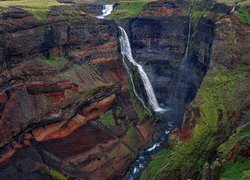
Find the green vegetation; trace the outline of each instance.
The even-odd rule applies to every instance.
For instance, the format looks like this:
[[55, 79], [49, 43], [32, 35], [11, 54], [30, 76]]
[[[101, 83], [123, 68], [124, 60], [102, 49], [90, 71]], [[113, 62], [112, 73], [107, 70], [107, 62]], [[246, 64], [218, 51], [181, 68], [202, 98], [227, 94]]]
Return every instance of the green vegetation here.
[[121, 145], [126, 154], [127, 155], [132, 153], [132, 152], [128, 147], [123, 144]]
[[246, 179], [250, 177], [250, 169], [249, 165], [250, 163], [250, 159], [246, 157], [243, 157], [239, 156], [234, 162], [230, 162], [229, 164], [224, 167], [220, 174], [220, 178], [223, 179], [230, 179], [235, 180]]
[[109, 128], [115, 126], [115, 121], [113, 117], [112, 110], [111, 110], [107, 111], [108, 112], [102, 114], [99, 118], [99, 121], [104, 125]]
[[[199, 107], [201, 115], [200, 117], [194, 117], [198, 122], [192, 132], [192, 137], [187, 141], [177, 141], [173, 148], [169, 159], [165, 163], [164, 169], [168, 172], [175, 172], [177, 177], [180, 173], [183, 177], [188, 177], [188, 175], [196, 174], [201, 171], [208, 155], [217, 147], [219, 142], [216, 134], [220, 131], [219, 127], [223, 129], [225, 138], [230, 131], [230, 124], [228, 121], [229, 116], [228, 114], [228, 110], [239, 111], [234, 107], [242, 107], [244, 101], [239, 100], [236, 96], [241, 94], [240, 92], [247, 82], [247, 71], [243, 68], [233, 71], [222, 70], [221, 66], [217, 66], [212, 69], [217, 71], [215, 72], [208, 72], [207, 76], [204, 78], [203, 83], [198, 93], [195, 101], [190, 106], [195, 108]], [[229, 145], [238, 139], [249, 135], [249, 127], [247, 126], [239, 130], [237, 137], [229, 141]], [[192, 116], [195, 116], [194, 112]], [[222, 145], [221, 149], [223, 149]]]
[[116, 149], [115, 148], [112, 152], [112, 157], [115, 158], [113, 157], [118, 157], [119, 155], [119, 151]]
[[249, 0], [216, 0], [217, 3], [224, 3], [228, 5], [232, 5], [230, 6], [235, 5], [250, 5], [250, 4]]
[[250, 19], [249, 10], [248, 10], [250, 6], [250, 1], [248, 0], [217, 0], [217, 2], [221, 3], [225, 3], [225, 4], [233, 6], [237, 6], [239, 8], [236, 12], [236, 16], [241, 20], [241, 22], [245, 23], [250, 24]]
[[165, 160], [166, 160], [170, 153], [170, 150], [166, 148], [164, 148], [156, 154], [154, 155], [153, 156], [148, 166], [143, 172], [140, 178], [140, 180], [143, 180], [154, 179], [158, 171], [159, 171], [163, 164]]
[[250, 170], [246, 171], [245, 171], [242, 173], [241, 180], [249, 180], [250, 178]]
[[250, 16], [247, 12], [243, 10], [240, 10], [236, 12], [236, 16], [241, 20], [241, 22], [245, 23], [250, 24]]
[[113, 84], [108, 82], [105, 80], [103, 78], [101, 74], [95, 66], [89, 65], [83, 65], [71, 64], [71, 68], [67, 70], [69, 71], [64, 72], [64, 76], [68, 79], [74, 83], [78, 85], [78, 86], [86, 95], [90, 95], [95, 94], [102, 91], [106, 89], [109, 89], [113, 87]]
[[143, 9], [144, 5], [154, 0], [120, 0], [119, 2], [119, 6], [114, 10], [110, 16], [111, 18], [120, 19], [130, 17], [134, 17], [138, 15]]
[[53, 169], [49, 169], [49, 171], [50, 175], [51, 175], [58, 180], [67, 180], [68, 178], [59, 172]]
[[[221, 43], [219, 47], [226, 47], [223, 51], [219, 50], [215, 43], [216, 50], [212, 57], [212, 61], [210, 67], [194, 100], [190, 106], [189, 111], [195, 110], [189, 113], [192, 117], [187, 117], [195, 122], [195, 126], [192, 130], [191, 138], [187, 140], [181, 140], [176, 136], [171, 140], [174, 141], [169, 158], [165, 162], [163, 167], [160, 171], [159, 175], [169, 175], [174, 174], [175, 177], [187, 178], [196, 177], [203, 169], [205, 163], [214, 153], [219, 146], [218, 150], [224, 158], [238, 141], [244, 140], [244, 138], [249, 137], [249, 125], [246, 125], [238, 129], [236, 133], [227, 142], [220, 146], [221, 142], [223, 142], [231, 135], [233, 127], [237, 125], [235, 123], [240, 117], [242, 121], [247, 120], [247, 117], [239, 116], [249, 100], [249, 68], [245, 63], [249, 58], [248, 47], [248, 43], [243, 40], [237, 43], [236, 39], [243, 39], [248, 33], [239, 34], [237, 31], [236, 24], [229, 18], [222, 21], [217, 21], [216, 34]], [[228, 164], [223, 158], [211, 165], [211, 169], [219, 169], [215, 167], [223, 166]], [[232, 159], [235, 159], [238, 153], [238, 148]], [[245, 148], [246, 144], [240, 144], [240, 148]], [[238, 165], [240, 170], [240, 163], [235, 165], [231, 164], [232, 168]], [[243, 172], [241, 176], [247, 176], [247, 172]], [[196, 113], [198, 109], [199, 114]], [[229, 177], [229, 179], [235, 179]]]
[[[133, 106], [140, 120], [143, 120], [145, 117], [150, 116], [149, 112], [140, 104], [139, 103], [141, 102], [138, 102], [137, 98], [134, 94], [132, 84], [130, 80], [130, 78], [128, 78], [127, 81], [127, 86], [129, 89], [129, 91], [131, 98], [130, 97]], [[144, 102], [146, 102], [145, 99]]]
[[237, 143], [237, 142], [241, 141], [250, 136], [250, 123], [249, 123], [247, 124], [246, 124], [242, 127], [238, 128], [236, 133], [230, 137], [228, 141], [225, 143], [219, 146], [218, 151], [218, 152], [223, 154], [223, 158], [225, 158]]
[[25, 10], [29, 11], [39, 20], [46, 20], [47, 15], [50, 9], [50, 7], [55, 6], [61, 6], [66, 4], [59, 3], [57, 0], [7, 0], [5, 1], [0, 1], [0, 7], [2, 7], [7, 8], [12, 6], [19, 7]]
[[137, 133], [137, 131], [131, 124], [130, 127], [129, 126], [125, 135], [125, 138], [129, 145], [131, 145], [133, 147], [137, 147], [138, 143], [138, 141], [140, 141], [139, 137]]
[[61, 68], [61, 66], [63, 63], [62, 64], [63, 60], [65, 63], [65, 58], [63, 57], [53, 57], [43, 56], [43, 58], [46, 62], [55, 67]]

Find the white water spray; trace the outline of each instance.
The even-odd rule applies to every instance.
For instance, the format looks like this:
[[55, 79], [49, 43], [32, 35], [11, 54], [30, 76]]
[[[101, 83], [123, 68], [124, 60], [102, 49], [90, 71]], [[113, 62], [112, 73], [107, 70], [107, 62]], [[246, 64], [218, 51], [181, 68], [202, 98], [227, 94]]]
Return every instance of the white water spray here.
[[234, 6], [230, 12], [231, 13], [235, 13], [235, 11], [236, 7]]
[[[147, 75], [144, 70], [143, 67], [134, 60], [132, 55], [130, 43], [127, 35], [125, 31], [122, 27], [119, 27], [121, 31], [121, 35], [119, 39], [120, 40], [121, 48], [121, 54], [129, 60], [133, 65], [137, 67], [142, 80], [149, 100], [149, 104], [151, 105], [155, 112], [163, 112], [167, 110], [160, 107], [157, 100], [152, 86]], [[144, 105], [145, 108], [145, 104], [142, 100], [138, 95], [135, 90], [133, 82], [133, 79], [128, 67], [126, 64], [125, 60], [123, 59], [124, 64], [130, 75], [133, 86], [134, 92], [135, 94], [138, 98]]]
[[130, 78], [132, 85], [133, 91], [138, 100], [142, 103], [143, 107], [151, 114], [153, 114], [151, 112], [147, 107], [144, 102], [140, 97], [137, 92], [134, 84], [132, 74], [129, 69], [126, 63], [125, 58], [123, 55], [123, 63], [130, 77]]
[[102, 19], [103, 19], [107, 16], [112, 13], [113, 9], [113, 5], [115, 4], [109, 4], [107, 5], [103, 5], [103, 9], [102, 12], [103, 14], [99, 16], [97, 16], [97, 18]]

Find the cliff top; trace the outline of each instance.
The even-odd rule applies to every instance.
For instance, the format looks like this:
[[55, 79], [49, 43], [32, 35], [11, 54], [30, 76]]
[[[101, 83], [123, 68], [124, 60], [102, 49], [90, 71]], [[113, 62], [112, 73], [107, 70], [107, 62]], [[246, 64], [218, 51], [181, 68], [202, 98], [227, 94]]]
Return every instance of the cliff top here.
[[55, 6], [64, 6], [68, 4], [61, 3], [56, 0], [35, 0], [37, 1], [31, 0], [11, 0], [7, 0], [5, 1], [0, 1], [0, 7], [4, 8], [3, 9], [11, 7], [18, 7], [31, 12], [38, 20], [44, 20], [50, 10], [50, 7]]

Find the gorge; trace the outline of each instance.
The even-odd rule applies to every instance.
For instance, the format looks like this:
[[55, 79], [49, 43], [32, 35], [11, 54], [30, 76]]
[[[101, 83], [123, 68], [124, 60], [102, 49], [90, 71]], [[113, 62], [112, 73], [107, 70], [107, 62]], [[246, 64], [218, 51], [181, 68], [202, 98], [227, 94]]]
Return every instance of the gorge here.
[[249, 179], [249, 126], [249, 58], [249, 1], [235, 0], [230, 1], [220, 0], [161, 0], [119, 1], [107, 0], [103, 1], [95, 0], [52, 0], [44, 2], [30, 0], [10, 1], [0, 1], [0, 157], [0, 179], [167, 179]]

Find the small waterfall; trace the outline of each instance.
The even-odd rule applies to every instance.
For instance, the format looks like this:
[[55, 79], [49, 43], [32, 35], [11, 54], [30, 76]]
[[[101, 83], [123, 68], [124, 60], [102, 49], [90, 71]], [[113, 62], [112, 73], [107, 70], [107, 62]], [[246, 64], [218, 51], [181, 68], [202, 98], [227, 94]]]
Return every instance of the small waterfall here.
[[190, 41], [191, 37], [192, 23], [192, 14], [193, 0], [191, 1], [191, 5], [189, 15], [189, 28], [188, 33], [187, 46], [186, 47], [184, 59], [187, 59], [188, 54], [189, 50]]
[[230, 12], [230, 13], [234, 13], [236, 8], [235, 5]]
[[[120, 40], [121, 48], [121, 54], [123, 55], [123, 59], [125, 56], [133, 65], [137, 67], [142, 80], [149, 100], [149, 104], [151, 105], [155, 112], [163, 112], [167, 110], [160, 107], [157, 100], [152, 86], [147, 75], [144, 70], [143, 67], [134, 60], [132, 54], [129, 40], [127, 35], [125, 31], [122, 27], [119, 27], [121, 31], [121, 35], [119, 39]], [[141, 102], [145, 105], [145, 104], [136, 92], [135, 88], [133, 87], [135, 95], [136, 95]], [[129, 71], [129, 69], [124, 59], [123, 60], [123, 61], [127, 70]], [[129, 72], [131, 79], [133, 85], [133, 79], [131, 73]]]
[[99, 16], [97, 16], [97, 18], [102, 19], [103, 19], [110, 14], [111, 14], [111, 13], [113, 10], [113, 5], [115, 4], [110, 4], [106, 5], [103, 5], [103, 9], [102, 12], [103, 14]]

